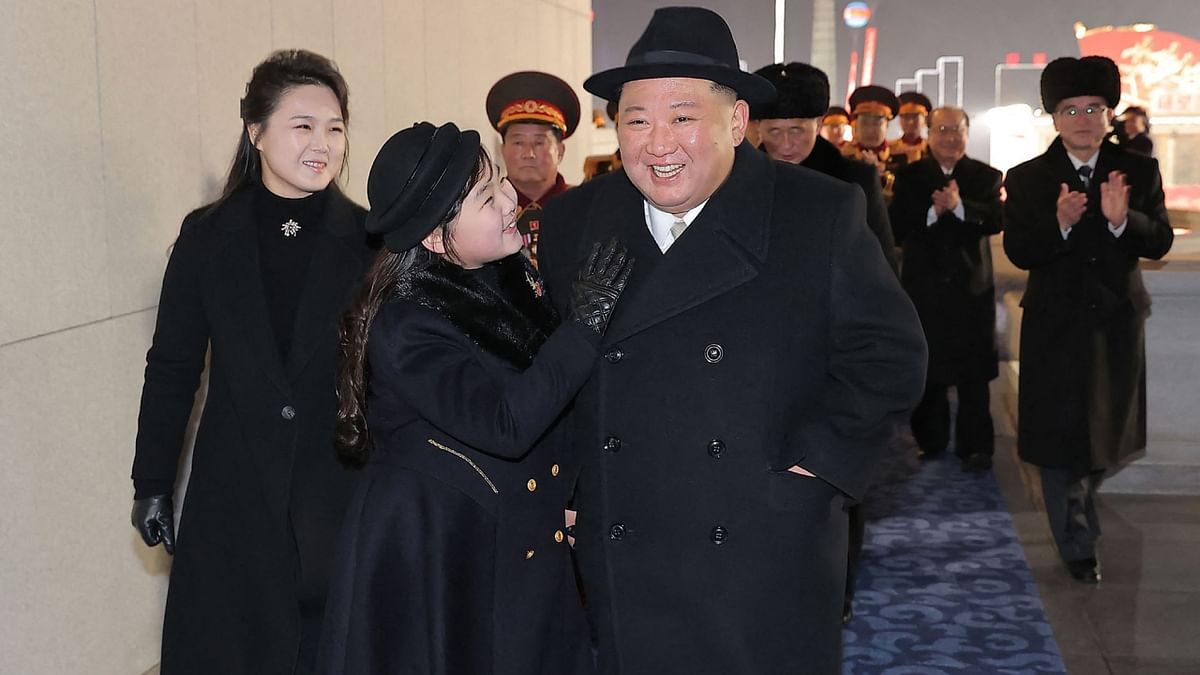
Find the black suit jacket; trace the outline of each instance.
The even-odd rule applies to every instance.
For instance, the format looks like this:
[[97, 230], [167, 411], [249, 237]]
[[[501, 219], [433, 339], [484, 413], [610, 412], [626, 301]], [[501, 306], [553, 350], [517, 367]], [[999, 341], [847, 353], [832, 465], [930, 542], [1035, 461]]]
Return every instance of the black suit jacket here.
[[[840, 669], [840, 623], [847, 531], [842, 496], [858, 497], [896, 419], [907, 414], [922, 392], [926, 357], [918, 319], [865, 223], [862, 190], [809, 170], [779, 163], [745, 144], [738, 148], [732, 173], [664, 256], [647, 230], [642, 196], [622, 171], [596, 178], [549, 203], [543, 223], [541, 266], [556, 306], [565, 311], [571, 280], [594, 242], [618, 237], [638, 260], [604, 337], [603, 359], [577, 398], [573, 416], [574, 447], [584, 463], [576, 495], [578, 552], [605, 673], [731, 673], [834, 672]], [[820, 478], [804, 478], [786, 470], [798, 462]]]
[[[897, 171], [890, 211], [894, 228], [903, 251], [902, 283], [914, 303], [921, 318], [930, 350], [929, 380], [941, 384], [993, 379], [998, 373], [994, 334], [995, 330], [994, 287], [990, 237], [1002, 230], [1003, 207], [1000, 198], [1001, 172], [981, 162], [965, 157], [955, 164], [951, 176], [946, 176], [936, 159], [930, 155]], [[926, 224], [933, 193], [946, 185], [951, 178], [958, 184], [964, 215], [961, 219], [951, 211], [943, 214], [931, 225]]]
[[349, 304], [372, 254], [362, 225], [366, 212], [339, 193], [330, 195], [297, 311], [289, 357], [283, 362], [274, 338], [258, 258], [252, 190], [242, 190], [218, 205], [197, 210], [185, 219], [164, 276], [154, 337], [148, 352], [132, 478], [173, 483], [196, 390], [209, 353], [207, 395], [195, 443], [190, 477], [172, 569], [164, 624], [162, 666], [165, 673], [249, 672], [291, 674], [297, 657], [300, 635], [299, 606], [318, 618], [332, 564], [332, 546], [354, 477], [338, 463], [332, 442], [336, 406], [335, 375], [338, 362], [337, 322]]
[[[1144, 318], [1149, 314], [1150, 300], [1138, 268], [1138, 258], [1159, 259], [1168, 252], [1173, 241], [1157, 161], [1104, 143], [1100, 150], [1084, 216], [1063, 239], [1056, 217], [1056, 203], [1062, 183], [1077, 191], [1085, 190], [1060, 138], [1055, 140], [1044, 154], [1011, 169], [1007, 177], [1005, 252], [1015, 265], [1030, 272], [1024, 297], [1020, 352], [1019, 452], [1024, 460], [1043, 466], [1096, 470], [1108, 468], [1145, 446]], [[1125, 172], [1130, 189], [1128, 223], [1122, 236], [1114, 237], [1100, 209], [1099, 187], [1113, 170]]]

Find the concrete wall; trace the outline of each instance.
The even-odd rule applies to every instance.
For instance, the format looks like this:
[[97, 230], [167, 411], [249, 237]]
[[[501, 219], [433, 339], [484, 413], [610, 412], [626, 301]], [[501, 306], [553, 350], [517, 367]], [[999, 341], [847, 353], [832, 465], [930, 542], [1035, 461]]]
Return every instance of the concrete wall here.
[[[162, 272], [183, 214], [216, 194], [241, 128], [236, 106], [252, 67], [275, 48], [305, 47], [337, 60], [351, 87], [351, 158], [344, 189], [365, 204], [365, 179], [376, 150], [392, 132], [423, 118], [482, 129], [495, 146], [484, 112], [484, 95], [493, 81], [516, 69], [546, 69], [579, 86], [591, 70], [590, 0], [140, 0], [8, 0], [0, 5], [0, 125], [6, 148], [0, 172], [0, 532], [0, 674], [141, 674], [156, 663], [169, 559], [142, 546], [127, 521], [132, 490], [128, 479], [144, 356], [151, 335]], [[563, 174], [577, 183], [592, 131], [586, 122], [569, 144]]]

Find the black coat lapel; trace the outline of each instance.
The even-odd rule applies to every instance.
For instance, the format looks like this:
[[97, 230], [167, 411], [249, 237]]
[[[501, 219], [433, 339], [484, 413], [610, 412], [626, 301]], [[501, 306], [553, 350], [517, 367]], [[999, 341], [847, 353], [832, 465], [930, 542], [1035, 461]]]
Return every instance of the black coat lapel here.
[[365, 236], [358, 224], [353, 203], [338, 191], [329, 196], [321, 239], [312, 254], [294, 323], [287, 367], [288, 378], [295, 378], [304, 369], [320, 346], [336, 339], [339, 317], [364, 271], [363, 261], [354, 248], [364, 246]]
[[[695, 221], [648, 273], [637, 268], [630, 284], [640, 287], [635, 295], [620, 302], [608, 330], [608, 341], [617, 341], [686, 311], [754, 278], [766, 255], [775, 168], [767, 156], [744, 143], [738, 148], [732, 174], [710, 199]], [[620, 227], [639, 228], [650, 238], [639, 198], [633, 205], [607, 205], [622, 219]]]
[[291, 389], [277, 348], [266, 300], [266, 294], [260, 270], [259, 250], [253, 222], [253, 191], [244, 190], [231, 196], [213, 216], [215, 222], [228, 231], [228, 236], [222, 270], [223, 296], [234, 321], [248, 345], [253, 357], [251, 361], [257, 364], [270, 381], [282, 392], [290, 394]]

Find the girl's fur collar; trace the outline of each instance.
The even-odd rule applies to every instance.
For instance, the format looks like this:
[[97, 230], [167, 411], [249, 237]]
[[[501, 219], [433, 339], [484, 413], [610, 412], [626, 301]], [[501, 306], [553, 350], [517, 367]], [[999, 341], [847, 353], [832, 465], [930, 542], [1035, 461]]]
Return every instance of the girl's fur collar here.
[[559, 321], [542, 292], [542, 282], [536, 270], [522, 254], [518, 253], [488, 265], [496, 266], [496, 281], [494, 286], [484, 281], [484, 274], [472, 274], [453, 264], [440, 259], [428, 267], [403, 275], [397, 282], [396, 297], [411, 299], [443, 316], [482, 349], [522, 370], [529, 366], [538, 350]]

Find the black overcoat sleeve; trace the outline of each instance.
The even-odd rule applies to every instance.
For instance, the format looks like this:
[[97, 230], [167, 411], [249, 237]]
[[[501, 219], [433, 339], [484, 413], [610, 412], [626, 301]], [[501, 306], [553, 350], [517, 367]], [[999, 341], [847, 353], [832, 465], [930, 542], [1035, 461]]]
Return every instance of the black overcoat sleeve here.
[[206, 257], [202, 242], [200, 211], [195, 211], [185, 219], [179, 236], [173, 247], [164, 276], [153, 339], [146, 358], [145, 380], [141, 399], [132, 476], [138, 498], [172, 492], [187, 425], [205, 363], [210, 333], [208, 320], [202, 297], [199, 276]]
[[867, 213], [866, 220], [868, 226], [879, 242], [886, 261], [894, 273], [898, 273], [899, 266], [895, 249], [897, 244], [887, 206], [876, 170], [871, 165], [845, 158], [849, 173], [853, 174], [853, 180], [865, 193]]
[[927, 348], [920, 322], [910, 299], [874, 251], [880, 244], [864, 225], [864, 201], [857, 197], [840, 209], [831, 230], [831, 275], [827, 303], [829, 313], [824, 395], [816, 408], [800, 411], [787, 443], [789, 450], [773, 468], [781, 471], [797, 463], [857, 500], [866, 491], [871, 467], [892, 433], [896, 420], [909, 413], [921, 397], [926, 376]]
[[392, 302], [381, 311], [372, 330], [370, 349], [371, 380], [394, 382], [403, 397], [424, 419], [466, 444], [493, 455], [510, 458], [522, 457], [564, 410], [590, 374], [596, 358], [600, 335], [576, 321], [563, 322], [545, 342], [527, 370], [502, 377], [480, 360], [482, 353], [453, 325], [437, 313], [409, 301]]
[[1117, 240], [1117, 246], [1128, 254], [1156, 260], [1162, 258], [1170, 249], [1173, 243], [1174, 234], [1169, 222], [1162, 182], [1157, 160], [1152, 158], [1143, 158], [1139, 160], [1146, 165], [1134, 176], [1127, 177], [1127, 181], [1141, 180], [1146, 182], [1145, 198], [1135, 203], [1131, 198], [1126, 229]]
[[1050, 264], [1069, 254], [1072, 249], [1070, 238], [1063, 239], [1056, 217], [1056, 203], [1061, 181], [1037, 161], [1032, 161], [1011, 169], [1006, 178], [1006, 200], [1004, 210], [1005, 234], [1003, 243], [1005, 252], [1013, 264], [1022, 269], [1029, 270]]

